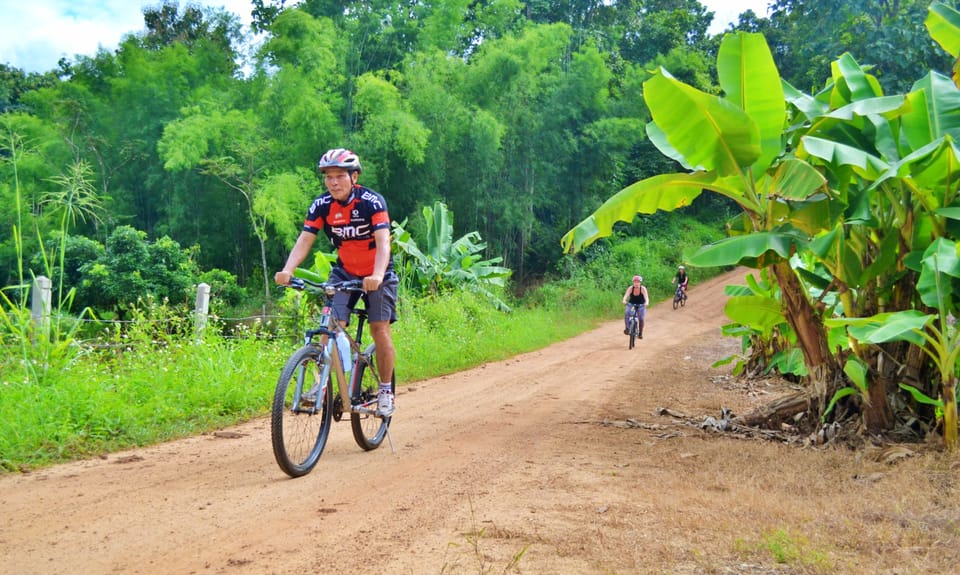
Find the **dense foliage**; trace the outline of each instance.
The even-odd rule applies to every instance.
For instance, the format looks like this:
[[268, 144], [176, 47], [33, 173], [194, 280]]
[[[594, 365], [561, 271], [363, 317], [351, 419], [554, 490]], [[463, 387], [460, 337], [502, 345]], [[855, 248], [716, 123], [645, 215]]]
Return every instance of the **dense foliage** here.
[[[385, 194], [394, 220], [415, 219], [422, 208], [440, 200], [457, 214], [455, 237], [478, 231], [486, 242], [484, 258], [500, 257], [519, 287], [554, 271], [562, 256], [556, 240], [610, 193], [634, 181], [674, 169], [647, 140], [643, 127], [649, 117], [640, 87], [657, 65], [665, 65], [675, 77], [710, 94], [718, 91], [714, 59], [718, 40], [706, 33], [713, 15], [695, 0], [620, 0], [613, 2], [569, 2], [500, 0], [397, 3], [378, 0], [344, 3], [310, 0], [290, 7], [279, 1], [251, 1], [258, 40], [231, 15], [168, 2], [144, 11], [144, 29], [131, 32], [116, 50], [62, 60], [57, 70], [31, 75], [5, 65], [0, 70], [0, 125], [4, 134], [3, 157], [10, 155], [9, 137], [21, 138], [27, 152], [15, 175], [7, 162], [0, 164], [0, 205], [11, 206], [15, 177], [27, 198], [18, 214], [7, 208], [0, 213], [0, 286], [14, 283], [15, 251], [9, 232], [17, 216], [40, 234], [24, 234], [24, 253], [36, 253], [36, 242], [60, 226], [52, 206], [40, 199], [58, 190], [57, 180], [81, 162], [90, 169], [87, 180], [102, 207], [98, 218], [80, 221], [69, 233], [104, 244], [117, 227], [127, 225], [146, 234], [148, 242], [167, 237], [191, 252], [198, 271], [225, 269], [256, 297], [272, 298], [268, 279], [284, 259], [309, 201], [320, 189], [310, 167], [324, 148], [350, 146], [364, 158], [363, 183]], [[822, 85], [831, 59], [846, 50], [871, 67], [884, 86], [907, 86], [917, 69], [949, 70], [950, 58], [921, 32], [927, 2], [778, 0], [768, 19], [746, 12], [738, 26], [766, 34], [783, 77], [802, 88]]]

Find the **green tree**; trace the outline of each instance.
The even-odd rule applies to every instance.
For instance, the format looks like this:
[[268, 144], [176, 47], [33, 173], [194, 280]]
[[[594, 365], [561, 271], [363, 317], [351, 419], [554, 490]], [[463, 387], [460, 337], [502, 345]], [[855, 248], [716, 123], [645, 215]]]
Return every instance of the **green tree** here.
[[198, 271], [192, 259], [191, 250], [185, 250], [176, 242], [168, 237], [163, 237], [152, 243], [148, 242], [146, 233], [127, 226], [119, 226], [108, 237], [102, 257], [81, 266], [81, 289], [96, 309], [108, 311], [115, 310], [127, 304], [135, 304], [139, 299], [153, 298], [157, 301], [167, 300], [176, 305], [189, 302], [189, 289], [196, 281]]
[[786, 0], [772, 2], [770, 43], [779, 69], [784, 78], [804, 91], [818, 91], [823, 85], [824, 73], [835, 56], [847, 52], [872, 67], [871, 73], [877, 77], [886, 93], [905, 91], [915, 79], [917, 70], [947, 70], [949, 63], [930, 40], [924, 26], [929, 0]]
[[270, 270], [268, 266], [266, 249], [268, 216], [276, 212], [263, 210], [271, 204], [260, 199], [265, 190], [263, 184], [273, 144], [268, 131], [261, 127], [253, 113], [234, 110], [223, 112], [215, 109], [206, 114], [197, 108], [194, 113], [166, 125], [164, 137], [159, 143], [159, 152], [164, 161], [164, 167], [170, 170], [179, 170], [198, 167], [202, 173], [212, 176], [239, 194], [245, 202], [249, 222], [260, 246], [260, 261], [265, 300], [270, 301]]

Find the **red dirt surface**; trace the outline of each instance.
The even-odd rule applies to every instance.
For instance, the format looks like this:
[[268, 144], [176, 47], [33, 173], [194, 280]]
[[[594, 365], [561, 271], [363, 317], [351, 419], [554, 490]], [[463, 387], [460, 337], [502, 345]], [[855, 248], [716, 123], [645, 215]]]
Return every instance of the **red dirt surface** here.
[[[674, 312], [668, 302], [649, 309], [644, 339], [629, 352], [620, 319], [548, 348], [456, 374], [400, 387], [390, 446], [366, 453], [355, 445], [347, 422], [336, 425], [318, 467], [306, 477], [289, 480], [274, 463], [267, 418], [197, 437], [0, 478], [0, 572], [14, 574], [310, 574], [314, 573], [447, 574], [510, 573], [543, 574], [953, 574], [960, 559], [960, 459], [928, 446], [910, 445], [852, 451], [842, 447], [805, 448], [702, 429], [689, 422], [719, 414], [723, 406], [741, 414], [790, 390], [779, 381], [741, 382], [710, 363], [738, 350], [738, 342], [720, 337], [724, 284], [742, 282], [742, 271], [691, 287], [689, 305]], [[661, 407], [688, 416], [685, 420], [662, 414]]]

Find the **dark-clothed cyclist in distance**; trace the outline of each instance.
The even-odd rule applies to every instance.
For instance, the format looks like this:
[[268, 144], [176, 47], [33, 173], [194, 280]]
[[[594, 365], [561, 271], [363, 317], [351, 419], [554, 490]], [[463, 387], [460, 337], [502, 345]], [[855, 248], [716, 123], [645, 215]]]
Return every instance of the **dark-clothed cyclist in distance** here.
[[631, 315], [631, 311], [637, 315], [639, 331], [638, 337], [642, 339], [642, 335], [644, 327], [646, 307], [648, 302], [648, 295], [647, 290], [640, 275], [633, 276], [632, 286], [628, 287], [621, 301], [625, 306], [624, 320], [625, 324], [624, 334], [629, 335], [629, 322]]
[[689, 278], [683, 265], [679, 265], [677, 272], [671, 281], [671, 284], [676, 284], [680, 286], [680, 288], [685, 296], [689, 282]]
[[[366, 299], [370, 331], [376, 345], [376, 357], [381, 384], [378, 396], [378, 410], [382, 416], [391, 416], [394, 410], [394, 391], [391, 384], [396, 356], [389, 325], [396, 320], [396, 306], [398, 278], [392, 269], [390, 223], [386, 202], [381, 195], [357, 183], [361, 169], [359, 157], [351, 151], [343, 148], [334, 148], [322, 155], [317, 166], [327, 191], [313, 201], [307, 213], [302, 230], [282, 270], [274, 274], [277, 285], [288, 285], [294, 271], [309, 253], [317, 234], [322, 230], [329, 237], [337, 251], [338, 258], [329, 277], [331, 283], [362, 278]], [[348, 319], [349, 293], [337, 293], [333, 302], [337, 318]]]

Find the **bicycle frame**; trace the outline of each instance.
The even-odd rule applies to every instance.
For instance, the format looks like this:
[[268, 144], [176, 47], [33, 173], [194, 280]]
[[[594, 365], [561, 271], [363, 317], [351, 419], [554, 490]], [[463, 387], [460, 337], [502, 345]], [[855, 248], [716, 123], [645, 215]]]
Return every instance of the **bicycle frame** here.
[[[331, 288], [323, 292], [326, 298], [322, 310], [319, 327], [307, 330], [304, 337], [304, 345], [313, 345], [315, 337], [320, 336], [323, 349], [323, 365], [320, 376], [321, 386], [318, 397], [325, 395], [332, 369], [337, 379], [340, 398], [345, 412], [354, 413], [376, 414], [376, 410], [354, 402], [353, 398], [359, 383], [356, 379], [361, 362], [371, 366], [370, 351], [361, 350], [360, 343], [364, 326], [367, 320], [365, 310], [352, 311], [358, 317], [357, 334], [355, 339], [333, 314], [332, 297], [337, 291]], [[356, 355], [357, 359], [353, 360], [349, 377], [342, 360], [338, 340], [338, 334], [344, 335], [349, 345], [349, 352]], [[306, 410], [300, 405], [302, 386], [295, 393], [292, 409], [312, 412], [316, 412], [319, 402]], [[371, 372], [378, 386], [381, 382], [378, 372], [372, 368]], [[348, 288], [343, 291], [354, 291]]]
[[[280, 373], [271, 408], [271, 441], [275, 457], [282, 470], [292, 477], [300, 477], [310, 472], [317, 463], [326, 444], [332, 424], [348, 413], [355, 441], [365, 451], [376, 449], [388, 437], [392, 415], [382, 415], [377, 408], [381, 384], [376, 362], [376, 341], [361, 349], [363, 329], [368, 317], [365, 309], [350, 309], [359, 318], [355, 340], [348, 331], [345, 322], [350, 318], [337, 318], [332, 305], [337, 292], [362, 293], [361, 282], [356, 280], [334, 284], [322, 284], [296, 278], [289, 285], [294, 288], [325, 296], [319, 326], [305, 331], [304, 344], [290, 355]], [[339, 387], [337, 395], [330, 386]]]

